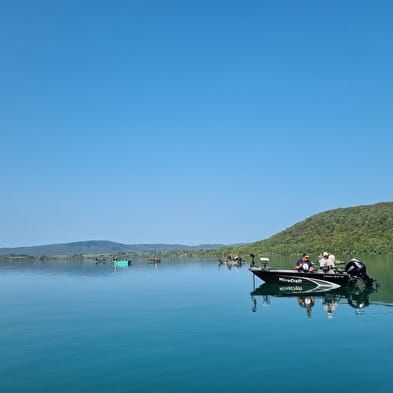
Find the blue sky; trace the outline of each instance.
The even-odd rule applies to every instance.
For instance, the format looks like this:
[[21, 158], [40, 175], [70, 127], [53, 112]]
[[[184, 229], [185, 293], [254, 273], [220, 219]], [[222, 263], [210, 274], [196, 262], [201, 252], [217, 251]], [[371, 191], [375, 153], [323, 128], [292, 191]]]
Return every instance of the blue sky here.
[[0, 41], [2, 56], [0, 67], [1, 142], [0, 247], [24, 246], [97, 239], [133, 243], [180, 243], [185, 244], [249, 242], [266, 238], [312, 215], [326, 210], [392, 200], [393, 136], [393, 3], [389, 1], [95, 1], [16, 1], [0, 4]]

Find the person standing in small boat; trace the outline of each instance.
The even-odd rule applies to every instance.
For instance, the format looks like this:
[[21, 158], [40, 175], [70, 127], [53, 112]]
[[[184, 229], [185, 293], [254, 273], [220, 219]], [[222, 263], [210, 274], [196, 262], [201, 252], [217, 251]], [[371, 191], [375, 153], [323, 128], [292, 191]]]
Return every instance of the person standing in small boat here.
[[306, 253], [305, 253], [301, 256], [303, 257], [296, 262], [295, 269], [303, 273], [311, 272], [315, 269], [313, 269], [313, 264], [308, 254]]

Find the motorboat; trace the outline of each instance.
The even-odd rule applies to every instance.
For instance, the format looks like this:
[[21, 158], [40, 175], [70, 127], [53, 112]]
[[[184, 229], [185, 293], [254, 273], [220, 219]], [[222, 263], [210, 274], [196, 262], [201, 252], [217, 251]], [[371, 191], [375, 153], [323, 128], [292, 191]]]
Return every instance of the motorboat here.
[[366, 286], [372, 286], [377, 282], [366, 274], [366, 265], [362, 262], [356, 259], [352, 259], [346, 262], [344, 270], [333, 269], [327, 270], [320, 269], [315, 271], [305, 272], [300, 272], [295, 269], [287, 269], [271, 268], [266, 266], [258, 267], [251, 265], [249, 269], [256, 276], [267, 283], [278, 284], [290, 286], [309, 287], [315, 287], [320, 290], [351, 286], [359, 280], [363, 281]]

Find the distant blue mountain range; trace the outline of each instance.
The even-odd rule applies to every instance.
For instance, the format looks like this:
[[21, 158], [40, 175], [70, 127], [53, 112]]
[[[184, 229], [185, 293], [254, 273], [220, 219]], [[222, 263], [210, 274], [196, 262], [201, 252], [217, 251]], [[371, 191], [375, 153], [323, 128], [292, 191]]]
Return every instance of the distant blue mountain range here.
[[124, 244], [110, 241], [100, 240], [94, 240], [90, 241], [84, 241], [68, 243], [45, 245], [27, 247], [5, 248], [0, 248], [0, 256], [11, 255], [38, 256], [63, 255], [98, 254], [132, 253], [154, 253], [165, 252], [175, 250], [198, 250], [215, 249], [223, 247], [225, 246], [221, 244], [204, 244], [195, 246], [191, 246], [178, 244]]

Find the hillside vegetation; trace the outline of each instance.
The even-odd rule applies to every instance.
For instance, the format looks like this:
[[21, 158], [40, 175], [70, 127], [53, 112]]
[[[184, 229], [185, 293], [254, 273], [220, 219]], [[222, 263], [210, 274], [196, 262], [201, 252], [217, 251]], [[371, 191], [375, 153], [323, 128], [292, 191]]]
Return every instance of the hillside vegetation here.
[[255, 242], [238, 247], [226, 247], [212, 252], [216, 255], [237, 254], [245, 255], [250, 254], [269, 256], [278, 255], [297, 255], [306, 252], [316, 255], [325, 250], [342, 257], [363, 254], [393, 254], [393, 202], [385, 202], [372, 205], [368, 205], [346, 208], [340, 208], [323, 212], [310, 217], [275, 235], [265, 240]]
[[315, 256], [324, 251], [328, 251], [341, 258], [348, 256], [370, 254], [393, 254], [393, 202], [383, 202], [378, 204], [336, 209], [323, 212], [310, 217], [267, 239], [248, 244], [225, 246], [215, 244], [209, 245], [189, 246], [174, 244], [138, 244], [129, 245], [105, 241], [92, 241], [17, 248], [0, 248], [0, 259], [10, 257], [23, 256], [40, 257], [58, 255], [66, 256], [91, 257], [98, 254], [103, 254], [107, 256], [120, 254], [125, 255], [145, 255], [149, 253], [158, 253], [162, 256], [192, 256], [207, 257], [218, 256], [222, 257], [229, 254], [245, 255], [254, 254], [258, 256], [286, 256], [299, 255], [304, 252], [310, 253]]

